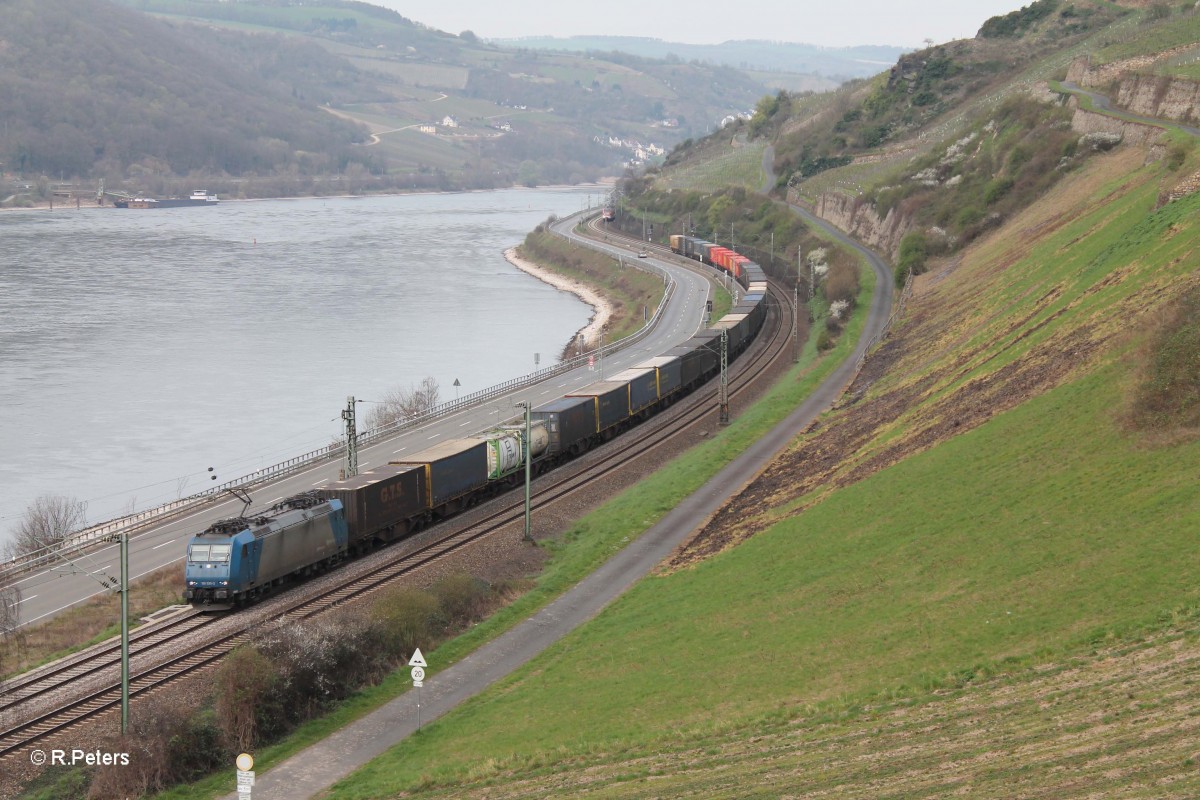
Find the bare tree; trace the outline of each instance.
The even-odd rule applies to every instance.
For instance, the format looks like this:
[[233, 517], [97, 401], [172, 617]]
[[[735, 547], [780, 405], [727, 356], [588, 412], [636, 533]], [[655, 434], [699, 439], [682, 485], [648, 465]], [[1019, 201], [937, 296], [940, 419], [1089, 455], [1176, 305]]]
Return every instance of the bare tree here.
[[381, 402], [370, 410], [366, 419], [368, 430], [399, 423], [417, 416], [430, 410], [438, 404], [440, 397], [440, 386], [434, 377], [426, 377], [420, 384], [406, 389], [396, 388], [389, 391]]
[[86, 517], [86, 503], [71, 497], [55, 495], [45, 495], [38, 498], [27, 508], [25, 513], [14, 529], [12, 539], [7, 546], [10, 556], [26, 555], [61, 542], [71, 533], [83, 527]]

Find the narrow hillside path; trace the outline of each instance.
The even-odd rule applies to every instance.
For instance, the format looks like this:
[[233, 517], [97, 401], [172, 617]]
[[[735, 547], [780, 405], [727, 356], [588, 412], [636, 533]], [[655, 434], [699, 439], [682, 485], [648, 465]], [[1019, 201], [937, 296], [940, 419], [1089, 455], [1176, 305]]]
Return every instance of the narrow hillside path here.
[[773, 169], [775, 155], [775, 151], [773, 145], [768, 144], [764, 151], [762, 158], [762, 170], [764, 174], [764, 180], [759, 190], [761, 194], [769, 194], [773, 188], [777, 179]]
[[[381, 141], [381, 136], [388, 134], [419, 127], [420, 123], [416, 123], [394, 128], [388, 128], [377, 123], [372, 123], [348, 113], [325, 106], [320, 107], [331, 114], [340, 118], [366, 126], [370, 132], [371, 141], [361, 146], [369, 146], [378, 145]], [[435, 102], [447, 97], [444, 95], [430, 102]]]
[[[862, 335], [856, 348], [801, 406], [646, 532], [583, 581], [534, 615], [456, 664], [444, 669], [431, 661], [423, 690], [408, 692], [257, 777], [253, 792], [255, 800], [297, 800], [316, 796], [364, 764], [411, 736], [418, 728], [418, 701], [421, 723], [426, 726], [521, 667], [577, 627], [585, 623], [661, 563], [723, 504], [764, 470], [774, 458], [839, 397], [854, 379], [861, 358], [886, 326], [895, 290], [890, 269], [882, 258], [802, 208], [792, 207], [799, 215], [835, 239], [865, 254], [876, 274], [876, 287]], [[229, 793], [222, 800], [237, 800], [236, 793]]]

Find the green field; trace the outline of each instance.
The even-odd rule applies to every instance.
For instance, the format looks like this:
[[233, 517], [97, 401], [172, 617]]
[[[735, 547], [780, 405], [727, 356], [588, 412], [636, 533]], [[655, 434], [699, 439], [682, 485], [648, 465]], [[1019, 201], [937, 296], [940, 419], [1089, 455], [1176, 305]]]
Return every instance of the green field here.
[[756, 191], [760, 189], [766, 176], [762, 168], [762, 159], [767, 144], [762, 141], [756, 141], [742, 144], [717, 151], [709, 151], [687, 160], [664, 175], [657, 184], [660, 188], [699, 191], [708, 191], [718, 187], [742, 187], [750, 191]]
[[361, 70], [382, 75], [409, 86], [433, 86], [461, 90], [465, 88], [469, 75], [469, 70], [464, 67], [405, 61], [389, 58], [354, 56], [348, 56], [351, 63]]

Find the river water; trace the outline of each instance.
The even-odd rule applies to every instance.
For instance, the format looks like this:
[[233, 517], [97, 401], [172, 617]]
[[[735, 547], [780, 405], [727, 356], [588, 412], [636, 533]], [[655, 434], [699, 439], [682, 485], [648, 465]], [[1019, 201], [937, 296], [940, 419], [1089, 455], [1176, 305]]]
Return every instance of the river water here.
[[223, 202], [216, 208], [134, 210], [75, 208], [0, 213], [0, 542], [39, 495], [63, 495], [87, 502], [89, 523], [200, 491], [209, 483], [209, 466], [222, 482], [330, 443], [341, 431], [340, 412], [349, 394], [368, 401], [431, 376], [439, 382], [443, 401], [472, 392], [533, 371], [535, 352], [547, 366], [592, 314], [588, 305], [509, 266], [501, 254], [552, 213], [562, 216], [599, 201], [598, 189], [572, 188], [366, 198]]

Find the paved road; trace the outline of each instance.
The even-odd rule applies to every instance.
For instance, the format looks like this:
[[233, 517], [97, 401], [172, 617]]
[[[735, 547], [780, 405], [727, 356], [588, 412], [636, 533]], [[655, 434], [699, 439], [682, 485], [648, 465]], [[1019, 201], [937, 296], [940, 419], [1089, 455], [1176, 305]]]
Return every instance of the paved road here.
[[[866, 254], [877, 277], [876, 291], [858, 347], [798, 409], [654, 526], [590, 576], [540, 612], [455, 665], [443, 670], [431, 663], [423, 690], [409, 692], [258, 777], [253, 792], [255, 800], [296, 800], [317, 795], [361, 765], [412, 735], [417, 729], [417, 702], [425, 726], [523, 665], [579, 625], [585, 623], [666, 558], [697, 527], [729, 499], [735, 489], [750, 481], [784, 448], [843, 392], [855, 375], [855, 367], [870, 341], [884, 328], [892, 305], [893, 283], [891, 271], [880, 257], [850, 240], [837, 229], [797, 207], [796, 212], [831, 235]], [[236, 800], [236, 794], [229, 794], [224, 800]]]
[[[602, 374], [610, 375], [666, 351], [691, 337], [701, 324], [704, 308], [713, 284], [704, 268], [685, 267], [653, 258], [635, 259], [629, 250], [605, 244], [606, 251], [669, 273], [678, 285], [661, 322], [649, 336], [637, 344], [604, 357], [593, 372], [584, 367], [472, 408], [447, 416], [394, 438], [359, 450], [359, 469], [366, 470], [403, 455], [411, 455], [445, 439], [467, 436], [517, 415], [516, 402], [532, 401], [536, 406], [600, 379]], [[100, 582], [119, 575], [118, 548], [115, 543], [75, 557], [75, 563], [31, 573], [18, 582], [23, 597], [20, 608], [22, 625], [50, 617], [106, 590]], [[240, 514], [243, 505], [231, 498], [138, 534], [131, 542], [130, 573], [133, 579], [181, 560], [190, 537], [218, 519]], [[283, 498], [335, 481], [341, 462], [330, 462], [286, 477], [253, 491], [254, 508], [266, 507]]]

